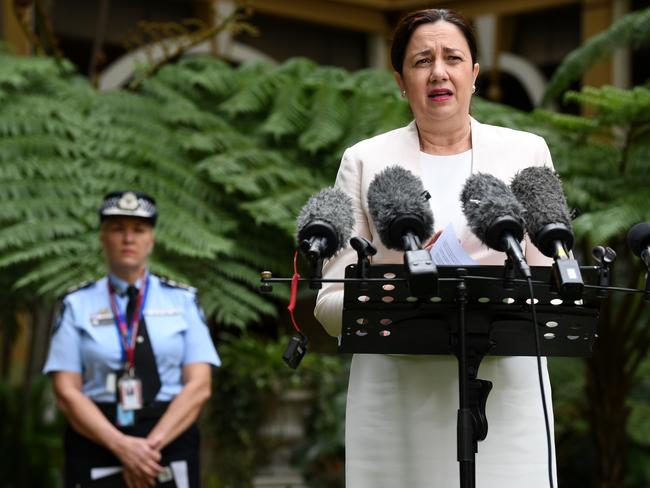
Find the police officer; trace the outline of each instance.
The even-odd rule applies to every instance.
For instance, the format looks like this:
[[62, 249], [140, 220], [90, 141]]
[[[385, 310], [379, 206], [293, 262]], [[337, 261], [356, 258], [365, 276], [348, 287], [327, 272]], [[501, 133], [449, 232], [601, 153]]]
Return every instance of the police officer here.
[[148, 271], [147, 260], [154, 247], [154, 229], [157, 213], [154, 199], [142, 192], [121, 191], [107, 194], [100, 208], [100, 238], [109, 272], [106, 277], [81, 287], [65, 296], [61, 312], [55, 324], [44, 372], [51, 375], [58, 405], [69, 422], [65, 437], [65, 487], [124, 486], [135, 488], [154, 486], [199, 486], [198, 433], [195, 422], [203, 405], [210, 396], [211, 365], [218, 366], [220, 361], [196, 299], [195, 290], [157, 277]]

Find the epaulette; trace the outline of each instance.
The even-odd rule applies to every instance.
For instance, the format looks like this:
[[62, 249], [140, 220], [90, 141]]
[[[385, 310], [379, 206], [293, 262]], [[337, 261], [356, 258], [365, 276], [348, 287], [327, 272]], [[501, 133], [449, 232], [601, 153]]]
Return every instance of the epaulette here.
[[165, 277], [159, 277], [160, 283], [164, 286], [172, 288], [181, 289], [192, 292], [192, 293], [196, 293], [196, 288], [193, 287], [187, 284], [178, 282]]
[[66, 288], [65, 295], [66, 295], [88, 288], [96, 284], [96, 280], [88, 280], [82, 282], [67, 289]]

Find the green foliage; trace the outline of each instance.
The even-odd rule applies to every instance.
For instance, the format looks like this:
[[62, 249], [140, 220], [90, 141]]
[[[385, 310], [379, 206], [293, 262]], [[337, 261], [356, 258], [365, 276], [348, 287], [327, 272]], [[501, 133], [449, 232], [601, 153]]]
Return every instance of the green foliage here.
[[[271, 299], [257, 293], [258, 272], [266, 268], [287, 276], [293, 244], [293, 219], [309, 194], [332, 183], [343, 149], [364, 138], [404, 125], [411, 117], [388, 72], [367, 70], [351, 74], [339, 69], [319, 67], [304, 59], [293, 59], [278, 67], [253, 62], [237, 68], [207, 57], [190, 58], [165, 67], [139, 85], [138, 91], [96, 92], [84, 79], [46, 59], [18, 58], [0, 51], [0, 269], [16, 302], [35, 295], [46, 301], [82, 280], [98, 278], [105, 270], [97, 238], [96, 209], [103, 193], [120, 187], [145, 190], [157, 198], [161, 214], [152, 271], [198, 286], [205, 311], [219, 323], [242, 327], [276, 313], [277, 298], [287, 296], [287, 290], [277, 286]], [[568, 94], [566, 99], [595, 110], [591, 118], [539, 111], [528, 114], [476, 98], [472, 113], [481, 121], [535, 132], [547, 139], [571, 205], [583, 211], [574, 226], [578, 239], [576, 251], [586, 258], [593, 244], [611, 245], [621, 252], [615, 268], [620, 283], [638, 287], [643, 277], [638, 262], [620, 248], [627, 228], [639, 221], [648, 221], [650, 91], [642, 86], [628, 92], [607, 87]], [[260, 455], [255, 439], [269, 397], [290, 385], [315, 385], [319, 392], [310, 426], [319, 442], [304, 446], [302, 460], [307, 469], [330, 469], [341, 448], [342, 372], [346, 367], [317, 356], [308, 356], [298, 373], [289, 372], [280, 360], [281, 344], [258, 345], [245, 337], [238, 341], [225, 340], [220, 349], [225, 362], [215, 381], [214, 421], [220, 437], [218, 486], [245, 486]], [[614, 370], [614, 384], [629, 381], [632, 398], [621, 403], [630, 409], [630, 424], [616, 425], [633, 440], [632, 459], [646, 459], [648, 449], [641, 426], [647, 419], [647, 385], [638, 387], [649, 341], [648, 314], [641, 301], [615, 298], [605, 304], [601, 329], [602, 342], [621, 355], [610, 362], [609, 351], [598, 350], [586, 369], [586, 386], [611, 379], [602, 372]], [[607, 433], [606, 426], [577, 424], [572, 419], [592, 418], [591, 403], [574, 395], [582, 383], [582, 374], [573, 363], [560, 370], [558, 413], [558, 452], [593, 475], [597, 459], [591, 429]], [[626, 18], [612, 33], [607, 48], [618, 40], [645, 39], [648, 10]], [[585, 447], [589, 463], [576, 452], [562, 451], [569, 445]], [[647, 480], [646, 471], [630, 471], [630, 479]], [[579, 72], [585, 65], [568, 60], [569, 71]], [[581, 54], [590, 64], [593, 54]], [[609, 369], [597, 369], [598, 360]]]
[[626, 47], [637, 48], [642, 45], [647, 44], [650, 39], [650, 7], [646, 9], [628, 14], [613, 24], [606, 30], [598, 33], [568, 55], [554, 73], [550, 81], [543, 99], [543, 104], [559, 97], [573, 82], [577, 80], [590, 68], [614, 53], [616, 49]]
[[[3, 420], [3, 426], [0, 432], [0, 448], [3, 454], [0, 458], [0, 487], [9, 488], [20, 486], [56, 486], [57, 474], [57, 467], [61, 462], [62, 443], [60, 422], [56, 419], [51, 402], [47, 395], [47, 382], [45, 378], [39, 378], [26, 393], [19, 387], [12, 385], [6, 380], [0, 381], [0, 416]], [[48, 412], [52, 419], [47, 419]]]
[[194, 57], [166, 67], [141, 83], [138, 91], [97, 92], [83, 79], [44, 58], [19, 58], [0, 51], [0, 181], [5, 191], [0, 195], [0, 270], [15, 274], [16, 292], [36, 292], [46, 298], [58, 295], [80, 281], [97, 278], [105, 271], [97, 237], [96, 209], [104, 193], [121, 187], [142, 190], [155, 196], [160, 210], [156, 251], [150, 263], [153, 271], [198, 287], [206, 313], [223, 324], [242, 327], [276, 311], [275, 299], [286, 296], [287, 290], [279, 286], [270, 300], [257, 293], [258, 273], [264, 269], [288, 273], [291, 256], [295, 217], [308, 196], [332, 182], [344, 147], [365, 137], [405, 123], [410, 115], [391, 78], [379, 70], [350, 74], [340, 69], [322, 68], [305, 59], [293, 59], [276, 68], [263, 63], [251, 63], [235, 68], [213, 58]]
[[565, 99], [577, 102], [596, 111], [586, 124], [585, 119], [576, 117], [573, 125], [568, 116], [546, 115], [547, 121], [556, 126], [558, 135], [554, 139], [558, 151], [553, 151], [564, 178], [569, 200], [581, 210], [582, 214], [573, 224], [578, 235], [592, 242], [598, 243], [622, 239], [626, 231], [637, 222], [650, 219], [650, 208], [646, 205], [650, 178], [649, 166], [650, 140], [647, 136], [650, 129], [650, 89], [641, 86], [628, 91], [611, 87], [595, 88], [588, 87], [578, 93], [570, 91]]
[[296, 464], [300, 464], [309, 472], [322, 471], [322, 465], [328, 461], [341, 462], [343, 451], [343, 423], [348, 361], [343, 357], [314, 354], [307, 354], [297, 370], [290, 370], [281, 359], [287, 341], [263, 341], [249, 334], [238, 338], [226, 337], [221, 341], [220, 353], [223, 363], [215, 375], [213, 383], [214, 399], [211, 403], [205, 428], [211, 435], [213, 442], [209, 461], [211, 485], [221, 488], [238, 488], [251, 486], [252, 477], [268, 462], [269, 453], [287, 446], [281, 426], [290, 419], [305, 427], [307, 435], [304, 443], [296, 447]]
[[[618, 251], [618, 259], [613, 268], [613, 282], [621, 286], [642, 287], [644, 274], [638, 259], [631, 254], [624, 244], [627, 230], [639, 221], [650, 221], [650, 209], [647, 204], [650, 181], [650, 141], [647, 135], [650, 128], [650, 89], [641, 86], [627, 91], [609, 87], [595, 88], [587, 87], [578, 93], [570, 91], [565, 98], [593, 111], [589, 118], [549, 114], [537, 115], [553, 130], [554, 135], [548, 139], [557, 165], [560, 169], [569, 202], [581, 210], [581, 214], [572, 224], [579, 239], [576, 249], [586, 262], [593, 245], [608, 245]], [[583, 464], [578, 464], [576, 453], [574, 466], [586, 466], [593, 462], [591, 473], [583, 473], [583, 480], [593, 477], [603, 486], [622, 486], [624, 474], [626, 486], [648, 486], [647, 470], [638, 469], [639, 464], [647, 465], [648, 446], [638, 438], [643, 435], [642, 422], [647, 419], [647, 393], [640, 385], [644, 376], [641, 367], [647, 360], [650, 343], [650, 311], [640, 295], [613, 294], [602, 306], [598, 340], [593, 355], [586, 363], [586, 399], [574, 404], [581, 416], [589, 420], [588, 443], [576, 428], [572, 434], [576, 445], [583, 445]]]
[[[648, 192], [650, 185], [650, 89], [645, 86], [623, 91], [612, 87], [593, 88], [587, 87], [580, 92], [569, 92], [565, 98], [592, 112], [589, 117], [554, 113], [541, 110], [529, 114], [476, 99], [472, 110], [480, 121], [534, 132], [544, 137], [549, 145], [555, 166], [561, 175], [569, 205], [579, 209], [581, 215], [572, 223], [577, 239], [574, 251], [582, 264], [589, 264], [593, 245], [610, 246], [618, 252], [618, 259], [613, 268], [613, 283], [620, 286], [644, 287], [644, 272], [637, 258], [631, 255], [624, 243], [627, 230], [639, 221], [649, 221]], [[602, 304], [599, 337], [593, 356], [583, 364], [576, 360], [553, 359], [550, 363], [553, 379], [559, 476], [562, 486], [590, 486], [592, 482], [604, 487], [623, 486], [623, 473], [626, 487], [648, 486], [650, 479], [646, 468], [648, 456], [646, 421], [648, 417], [647, 375], [641, 365], [647, 365], [650, 342], [650, 309], [640, 296], [614, 294]]]

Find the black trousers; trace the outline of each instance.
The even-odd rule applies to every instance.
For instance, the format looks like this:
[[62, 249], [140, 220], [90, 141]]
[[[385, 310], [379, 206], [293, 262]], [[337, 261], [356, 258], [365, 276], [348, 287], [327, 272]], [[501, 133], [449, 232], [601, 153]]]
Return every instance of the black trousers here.
[[[65, 488], [109, 486], [119, 488], [125, 485], [121, 474], [109, 477], [102, 482], [98, 480], [91, 483], [90, 474], [91, 468], [121, 466], [119, 459], [111, 452], [80, 434], [68, 425], [65, 432], [64, 440], [65, 462]], [[186, 461], [188, 470], [189, 486], [193, 488], [200, 488], [199, 450], [200, 440], [199, 432], [196, 424], [192, 424], [189, 428], [161, 451], [162, 456], [161, 465], [168, 466], [173, 461]], [[143, 409], [137, 418], [134, 426], [117, 428], [128, 436], [146, 437], [156, 424], [166, 408], [167, 404], [157, 404], [156, 406]], [[115, 404], [97, 404], [109, 421], [115, 424]], [[175, 486], [173, 484], [157, 483], [157, 487]]]

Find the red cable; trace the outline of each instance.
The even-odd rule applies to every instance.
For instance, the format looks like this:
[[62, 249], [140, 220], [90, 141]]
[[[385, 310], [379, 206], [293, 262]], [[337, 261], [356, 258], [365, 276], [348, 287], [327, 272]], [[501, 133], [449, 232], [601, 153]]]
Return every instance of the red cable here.
[[294, 311], [296, 303], [298, 286], [300, 275], [297, 270], [297, 263], [298, 251], [296, 251], [294, 255], [294, 273], [292, 277], [290, 291], [290, 299], [287, 308], [290, 314], [291, 321], [296, 331], [302, 334], [301, 330], [295, 319]]

